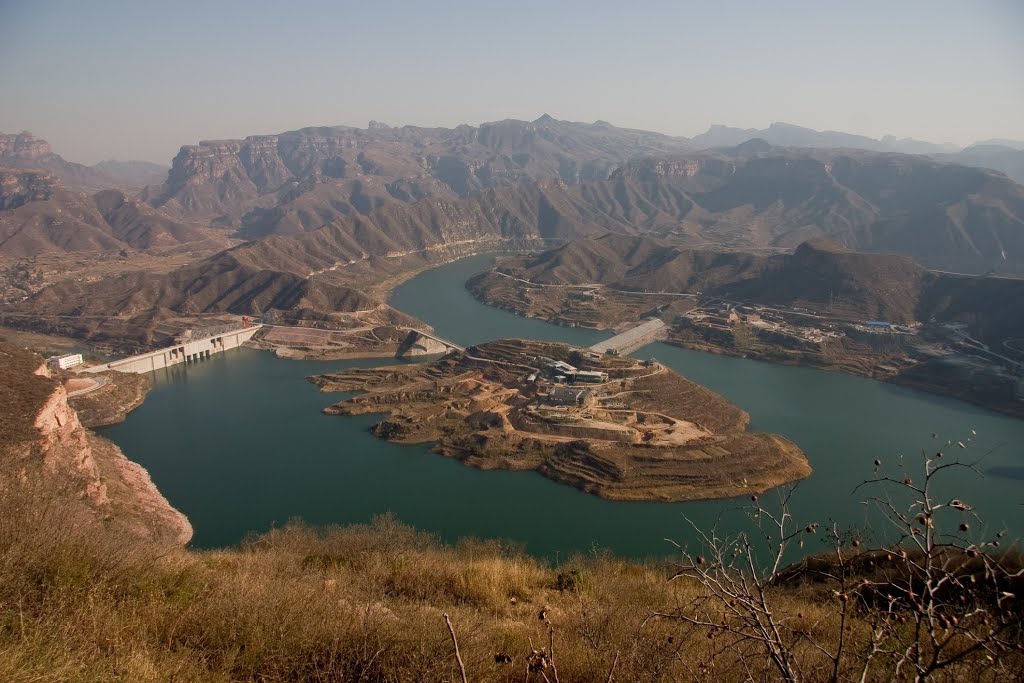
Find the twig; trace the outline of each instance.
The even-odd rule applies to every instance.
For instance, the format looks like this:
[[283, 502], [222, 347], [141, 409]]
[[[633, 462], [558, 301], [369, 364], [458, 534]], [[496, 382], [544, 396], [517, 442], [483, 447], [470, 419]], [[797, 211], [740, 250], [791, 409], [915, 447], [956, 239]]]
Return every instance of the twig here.
[[614, 670], [618, 661], [620, 653], [616, 652], [608, 674], [606, 681], [606, 683], [611, 683], [613, 676]]
[[463, 683], [468, 683], [465, 668], [460, 653], [456, 635], [449, 617], [448, 613], [444, 612], [443, 616], [454, 645], [455, 653], [455, 657], [458, 663]]
[[557, 670], [557, 667], [555, 663], [553, 642], [554, 630], [549, 622], [549, 652], [548, 650], [549, 658], [551, 663], [552, 671], [555, 683], [560, 683]]

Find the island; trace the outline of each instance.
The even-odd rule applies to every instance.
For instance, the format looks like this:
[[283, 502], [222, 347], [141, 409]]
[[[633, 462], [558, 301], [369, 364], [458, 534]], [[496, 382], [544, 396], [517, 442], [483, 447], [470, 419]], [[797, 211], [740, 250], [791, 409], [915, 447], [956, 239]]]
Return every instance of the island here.
[[323, 409], [331, 415], [386, 414], [371, 430], [376, 436], [398, 443], [434, 443], [433, 451], [480, 469], [533, 470], [551, 479], [608, 499], [675, 501], [733, 497], [758, 493], [808, 476], [812, 471], [802, 450], [783, 436], [746, 431], [749, 415], [715, 393], [679, 375], [653, 359], [641, 360], [550, 342], [506, 338], [454, 351], [434, 361], [374, 368], [357, 368], [308, 378], [325, 392], [358, 392], [354, 396]]

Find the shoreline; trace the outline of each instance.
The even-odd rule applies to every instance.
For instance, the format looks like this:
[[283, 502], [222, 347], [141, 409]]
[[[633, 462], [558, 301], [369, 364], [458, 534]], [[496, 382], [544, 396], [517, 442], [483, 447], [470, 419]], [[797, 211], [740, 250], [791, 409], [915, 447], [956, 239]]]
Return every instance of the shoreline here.
[[[771, 355], [750, 349], [735, 349], [705, 340], [689, 342], [670, 335], [662, 342], [677, 347], [693, 351], [739, 358], [745, 358], [779, 365], [842, 373], [886, 384], [903, 387], [929, 395], [956, 400], [1003, 416], [1024, 419], [1024, 400], [1005, 401], [972, 394], [969, 389], [960, 389], [942, 383], [932, 375], [919, 372], [907, 377], [900, 373], [879, 376], [874, 371], [876, 367], [864, 368], [860, 365], [801, 362], [798, 358], [784, 356], [785, 348], [777, 347], [780, 355]], [[547, 323], [564, 327], [582, 327], [586, 329], [615, 330], [619, 325], [607, 325], [583, 326], [569, 323], [558, 316], [524, 315], [520, 307], [513, 305], [495, 305], [485, 296], [490, 290], [478, 282], [481, 273], [465, 283], [465, 289], [474, 299], [483, 305], [510, 313], [525, 319], [540, 320]], [[916, 368], [927, 364], [919, 363]], [[491, 273], [498, 272], [492, 268]]]
[[[429, 450], [481, 470], [535, 471], [552, 480], [608, 500], [676, 502], [730, 498], [759, 493], [805, 478], [812, 472], [806, 457], [794, 442], [776, 434], [746, 431], [749, 415], [716, 393], [659, 364], [649, 364], [630, 358], [591, 353], [567, 344], [507, 338], [485, 343], [425, 364], [352, 369], [308, 378], [324, 392], [356, 392], [355, 396], [322, 409], [328, 415], [385, 415], [369, 429], [378, 438], [401, 444], [432, 444]], [[572, 386], [561, 383], [543, 365], [556, 357], [605, 376], [605, 382]]]

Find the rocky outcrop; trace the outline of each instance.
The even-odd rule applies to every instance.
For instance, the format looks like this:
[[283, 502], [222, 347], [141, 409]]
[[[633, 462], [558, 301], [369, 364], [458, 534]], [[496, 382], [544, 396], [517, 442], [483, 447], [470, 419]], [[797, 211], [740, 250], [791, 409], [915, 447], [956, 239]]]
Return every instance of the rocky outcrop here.
[[44, 159], [52, 155], [52, 150], [48, 142], [37, 138], [27, 131], [16, 134], [6, 134], [0, 133], [0, 157], [18, 158], [28, 161]]
[[0, 168], [0, 211], [17, 208], [30, 202], [48, 200], [57, 186], [57, 179], [51, 174], [44, 171]]
[[92, 192], [122, 185], [117, 179], [97, 169], [68, 161], [53, 152], [49, 143], [27, 132], [16, 134], [8, 134], [0, 133], [0, 166], [12, 168], [45, 170], [55, 175], [65, 185], [80, 191]]
[[68, 405], [67, 394], [62, 386], [57, 385], [46, 401], [39, 409], [33, 425], [40, 435], [37, 446], [46, 475], [81, 481], [81, 494], [91, 507], [102, 508], [110, 505], [106, 484], [102, 479], [85, 430], [81, 424], [76, 413]]
[[94, 525], [127, 533], [135, 537], [163, 543], [184, 544], [190, 540], [193, 531], [187, 519], [170, 505], [155, 487], [144, 469], [127, 459], [113, 443], [86, 430], [69, 404], [65, 388], [51, 377], [39, 357], [12, 346], [0, 345], [0, 405], [5, 411], [5, 419], [0, 428], [0, 492], [11, 497], [20, 492], [28, 492], [40, 507], [50, 506], [63, 522], [87, 527]]
[[721, 157], [696, 155], [692, 157], [680, 158], [648, 158], [636, 160], [623, 165], [611, 174], [610, 180], [634, 180], [642, 182], [652, 182], [661, 179], [679, 176], [693, 178], [701, 175], [720, 180], [736, 172], [738, 163]]

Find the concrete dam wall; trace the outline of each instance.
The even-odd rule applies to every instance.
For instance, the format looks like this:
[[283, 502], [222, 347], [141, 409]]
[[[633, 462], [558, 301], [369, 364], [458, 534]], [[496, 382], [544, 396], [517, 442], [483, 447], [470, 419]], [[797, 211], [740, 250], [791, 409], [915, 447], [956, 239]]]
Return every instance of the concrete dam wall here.
[[254, 336], [262, 326], [256, 325], [250, 327], [242, 328], [199, 339], [184, 341], [173, 346], [91, 367], [83, 370], [87, 372], [102, 372], [108, 370], [114, 370], [122, 372], [143, 373], [184, 363], [199, 361], [214, 354], [239, 347]]

